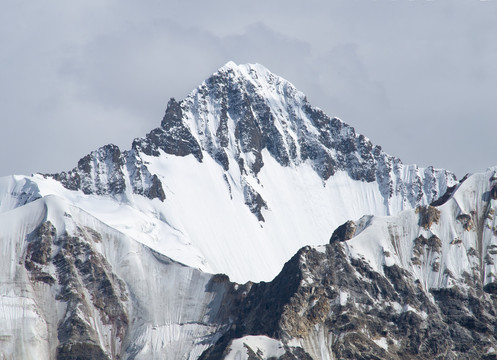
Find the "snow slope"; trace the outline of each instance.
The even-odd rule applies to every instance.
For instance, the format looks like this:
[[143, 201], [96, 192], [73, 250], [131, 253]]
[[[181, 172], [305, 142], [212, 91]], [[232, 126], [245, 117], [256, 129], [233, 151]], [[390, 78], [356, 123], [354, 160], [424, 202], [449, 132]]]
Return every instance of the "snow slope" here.
[[[141, 359], [166, 358], [197, 358], [213, 340], [219, 337], [217, 333], [229, 324], [216, 320], [220, 312], [224, 284], [212, 285], [212, 276], [177, 263], [104, 224], [94, 217], [57, 196], [47, 196], [23, 206], [3, 213], [0, 219], [1, 250], [7, 260], [0, 263], [0, 356], [10, 359], [44, 359], [55, 358], [58, 345], [66, 335], [60, 324], [69, 317], [74, 316], [86, 323], [95, 333], [91, 340], [103, 348], [108, 356]], [[86, 261], [103, 256], [103, 271], [115, 274], [110, 277], [113, 287], [121, 281], [126, 285], [123, 293], [124, 309], [122, 315], [126, 317], [127, 330], [124, 336], [116, 335], [116, 324], [103, 315], [92, 291], [93, 284], [84, 282], [85, 276], [78, 267], [76, 281], [81, 283], [77, 286], [73, 284], [74, 278], [65, 284], [65, 274], [60, 273], [57, 256], [64, 248], [63, 238], [68, 237], [74, 247], [73, 256]], [[29, 245], [36, 242], [36, 229], [48, 222], [53, 224], [57, 234], [51, 246], [51, 260], [43, 268], [49, 276], [56, 278], [55, 282], [43, 281], [35, 277], [37, 273], [25, 264], [29, 261]], [[78, 315], [71, 314], [72, 299], [62, 294], [78, 289]], [[86, 260], [80, 251], [86, 248], [92, 249]], [[112, 302], [107, 297], [104, 302]], [[70, 341], [78, 343], [73, 337]]]
[[426, 223], [422, 218], [423, 209], [407, 210], [391, 217], [363, 217], [357, 223], [356, 237], [344, 243], [351, 256], [364, 259], [377, 271], [381, 273], [384, 266], [391, 266], [395, 264], [407, 270], [427, 289], [434, 289], [451, 287], [457, 285], [465, 288], [466, 276], [477, 277], [484, 287], [495, 283], [497, 271], [495, 263], [497, 259], [497, 224], [495, 214], [497, 210], [497, 168], [490, 168], [485, 172], [471, 175], [458, 186], [450, 198], [443, 204], [433, 208], [432, 222]]
[[[84, 349], [98, 357], [146, 359], [161, 358], [196, 359], [233, 326], [237, 309], [253, 284], [237, 285], [214, 273], [225, 273], [234, 282], [270, 281], [280, 272], [285, 262], [299, 249], [310, 244], [321, 252], [336, 227], [350, 219], [358, 219], [354, 238], [344, 243], [350, 257], [364, 259], [379, 273], [394, 263], [413, 274], [428, 289], [463, 284], [467, 272], [479, 265], [478, 275], [485, 286], [494, 284], [495, 228], [494, 170], [472, 176], [461, 184], [440, 210], [440, 219], [425, 228], [419, 221], [427, 206], [458, 183], [449, 171], [403, 164], [345, 124], [313, 107], [291, 83], [271, 73], [262, 66], [228, 63], [180, 102], [170, 101], [161, 125], [142, 138], [134, 139], [131, 149], [123, 152], [115, 145], [107, 145], [83, 157], [72, 171], [46, 175], [0, 177], [0, 248], [6, 259], [0, 265], [0, 355], [26, 359], [51, 358]], [[229, 357], [244, 358], [259, 348], [265, 356], [280, 356], [282, 342], [256, 335], [234, 342]], [[325, 355], [328, 350], [320, 339], [311, 338], [308, 343]], [[342, 292], [337, 304], [348, 304], [348, 295]]]
[[311, 106], [303, 94], [290, 83], [258, 64], [237, 65], [231, 62], [220, 69], [182, 101], [171, 100], [161, 125], [142, 138], [135, 139], [130, 150], [122, 152], [115, 145], [107, 145], [82, 158], [73, 170], [59, 174], [9, 177], [0, 180], [0, 210], [5, 210], [20, 206], [41, 196], [57, 195], [88, 212], [109, 226], [177, 261], [206, 272], [227, 274], [236, 282], [270, 280], [278, 273], [286, 260], [303, 245], [326, 244], [333, 229], [346, 220], [357, 218], [365, 214], [388, 215], [434, 201], [456, 182], [453, 175], [448, 171], [402, 164], [400, 160], [388, 155], [341, 120], [329, 117], [320, 110]]
[[237, 331], [229, 332], [204, 354], [204, 359], [252, 359], [258, 354], [265, 359], [271, 356], [294, 358], [317, 359], [456, 359], [495, 358], [497, 345], [495, 335], [497, 304], [496, 258], [497, 250], [497, 166], [481, 173], [471, 175], [462, 182], [438, 206], [421, 206], [401, 212], [394, 216], [364, 216], [356, 221], [349, 221], [335, 230], [328, 245], [301, 248], [285, 265], [281, 273], [271, 282], [253, 285], [233, 326]]
[[[346, 172], [339, 172], [324, 182], [306, 162], [296, 167], [282, 167], [267, 152], [263, 151], [265, 165], [251, 185], [266, 200], [265, 222], [259, 221], [245, 204], [240, 175], [235, 167], [228, 175], [208, 156], [199, 164], [192, 156], [182, 157], [164, 154], [157, 158], [143, 156], [151, 172], [159, 174], [163, 183], [167, 199], [163, 202], [127, 192], [126, 198], [85, 194], [80, 191], [69, 191], [52, 179], [39, 176], [22, 178], [21, 182], [36, 184], [34, 192], [40, 196], [55, 195], [60, 196], [88, 212], [108, 225], [136, 240], [184, 264], [212, 273], [224, 273], [237, 282], [271, 280], [280, 270], [285, 261], [302, 246], [326, 244], [333, 229], [348, 219], [358, 218], [364, 214], [384, 215], [401, 210], [396, 205], [401, 201], [394, 197], [389, 210], [383, 204], [383, 199], [376, 182], [369, 183], [351, 179]], [[17, 206], [15, 197], [6, 195], [2, 207]]]

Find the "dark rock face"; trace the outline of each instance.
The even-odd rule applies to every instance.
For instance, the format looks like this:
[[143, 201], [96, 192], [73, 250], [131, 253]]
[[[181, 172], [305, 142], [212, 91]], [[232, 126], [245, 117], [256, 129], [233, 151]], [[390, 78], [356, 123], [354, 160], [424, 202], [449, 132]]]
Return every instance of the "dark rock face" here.
[[246, 284], [245, 295], [233, 310], [233, 314], [236, 319], [235, 323], [227, 333], [223, 335], [215, 345], [204, 352], [199, 359], [203, 360], [210, 359], [220, 359], [228, 354], [227, 348], [233, 339], [247, 335], [266, 335], [272, 337], [277, 337], [279, 330], [278, 322], [283, 313], [285, 304], [288, 303], [297, 290], [301, 277], [297, 270], [299, 253], [297, 254], [284, 266], [295, 271], [294, 276], [286, 277], [282, 271], [271, 283], [267, 283], [263, 282], [254, 284], [250, 283]]
[[496, 356], [495, 352], [486, 354], [482, 350], [494, 346], [495, 342], [494, 332], [495, 326], [495, 295], [490, 296], [482, 291], [481, 287], [476, 287], [466, 293], [457, 288], [434, 290], [432, 292], [438, 304], [443, 305], [439, 307], [445, 323], [447, 323], [450, 334], [450, 339], [455, 340], [453, 345], [456, 353], [462, 353], [459, 358], [484, 358], [485, 354], [490, 359]]
[[354, 235], [356, 230], [356, 226], [354, 222], [352, 221], [347, 221], [347, 222], [338, 227], [333, 233], [330, 239], [330, 243], [332, 243], [336, 241], [345, 241], [351, 239]]
[[163, 189], [162, 183], [156, 174], [151, 174], [147, 167], [144, 163], [139, 153], [135, 150], [131, 150], [125, 153], [127, 172], [128, 172], [131, 185], [134, 193], [148, 197], [150, 199], [154, 199], [156, 198], [163, 202], [167, 198]]
[[191, 154], [195, 156], [198, 161], [201, 161], [203, 156], [200, 146], [193, 136], [190, 130], [185, 124], [183, 120], [183, 116], [181, 106], [175, 99], [171, 99], [168, 103], [164, 118], [161, 123], [161, 127], [153, 130], [143, 139], [137, 140], [133, 143], [134, 150], [139, 146], [144, 153], [148, 155], [155, 156], [159, 155], [158, 148], [167, 153], [179, 156], [185, 156]]
[[28, 245], [24, 266], [28, 270], [32, 281], [40, 281], [50, 285], [54, 284], [56, 280], [54, 278], [50, 273], [43, 269], [51, 262], [52, 250], [51, 246], [55, 239], [56, 234], [54, 226], [49, 222], [45, 222], [36, 230], [34, 235]]
[[491, 188], [490, 195], [493, 200], [497, 200], [497, 184], [496, 184]]
[[[102, 255], [95, 251], [92, 244], [101, 241], [101, 236], [93, 230], [88, 228], [82, 228], [77, 231], [78, 236], [69, 236], [65, 234], [57, 236], [55, 228], [50, 222], [45, 222], [32, 234], [24, 264], [29, 273], [31, 280], [35, 282], [42, 282], [56, 287], [57, 297], [53, 300], [66, 303], [66, 312], [57, 329], [59, 342], [56, 351], [56, 359], [120, 359], [120, 347], [126, 334], [129, 322], [126, 303], [127, 299], [127, 292], [124, 284], [112, 271], [109, 264]], [[111, 343], [107, 344], [108, 348], [102, 343], [95, 327], [96, 322], [109, 326], [111, 333]]]
[[[317, 339], [323, 333], [334, 341], [328, 344], [330, 354], [339, 359], [459, 359], [494, 358], [497, 341], [493, 332], [497, 324], [497, 300], [495, 288], [488, 284], [484, 290], [477, 276], [468, 278], [469, 290], [454, 288], [433, 290], [429, 293], [405, 270], [396, 265], [383, 267], [383, 274], [374, 271], [364, 260], [347, 257], [342, 242], [336, 241], [326, 246], [325, 252], [309, 248], [303, 248], [285, 265], [281, 273], [270, 283], [253, 284], [242, 302], [238, 305], [235, 323], [214, 346], [204, 352], [201, 359], [221, 359], [229, 353], [229, 348], [233, 340], [248, 335], [264, 335], [285, 342], [291, 339], [299, 339], [305, 344]], [[305, 347], [284, 348], [288, 352], [281, 358], [318, 359], [322, 356]], [[419, 238], [420, 251], [440, 251], [440, 240], [433, 236], [431, 239]], [[298, 348], [300, 355], [295, 355]]]
[[460, 214], [457, 218], [457, 219], [463, 226], [463, 228], [467, 231], [469, 231], [473, 228], [474, 224], [472, 217], [470, 214]]
[[87, 194], [121, 196], [125, 194], [126, 188], [126, 182], [125, 177], [128, 176], [134, 193], [145, 196], [151, 199], [157, 199], [164, 201], [166, 197], [160, 180], [156, 174], [151, 174], [141, 158], [139, 153], [133, 150], [122, 153], [116, 145], [107, 145], [80, 159], [77, 167], [70, 171], [56, 174], [46, 175], [60, 181], [64, 187], [70, 190], [80, 190]]
[[[124, 283], [113, 274], [106, 260], [99, 254], [95, 252], [85, 238], [84, 230], [81, 230], [81, 237], [61, 236], [55, 244], [61, 248], [53, 259], [53, 263], [57, 269], [58, 283], [62, 288], [58, 299], [69, 303], [64, 321], [59, 326], [59, 349], [72, 348], [72, 344], [79, 344], [80, 348], [88, 347], [92, 350], [98, 343], [98, 337], [88, 320], [91, 316], [90, 308], [96, 309], [100, 315], [100, 319], [103, 323], [112, 325], [113, 334], [115, 339], [123, 340], [129, 322], [125, 305], [127, 298]], [[90, 299], [84, 298], [84, 289], [91, 295]]]
[[61, 182], [67, 188], [71, 190], [81, 190], [86, 194], [106, 195], [123, 193], [125, 189], [125, 182], [122, 170], [123, 165], [123, 161], [120, 150], [117, 146], [111, 144], [103, 147], [91, 153], [80, 159], [76, 168], [68, 172], [64, 172], [50, 176]]
[[245, 183], [243, 189], [244, 196], [245, 200], [245, 204], [248, 206], [252, 213], [253, 213], [257, 216], [258, 220], [264, 222], [265, 220], [262, 214], [262, 209], [267, 209], [267, 204], [259, 193], [255, 189], [254, 191], [253, 187], [249, 185], [251, 184]]
[[[440, 253], [442, 245], [441, 240], [435, 235], [433, 235], [428, 239], [421, 235], [414, 239], [413, 256], [411, 260], [414, 265], [421, 265], [422, 263], [421, 258], [427, 259], [430, 253]], [[431, 265], [433, 271], [438, 272], [439, 270], [439, 265], [438, 261], [434, 261]]]
[[155, 176], [155, 173], [152, 177], [151, 182], [151, 186], [145, 192], [145, 196], [152, 199], [157, 198], [162, 201], [166, 200], [165, 199], [165, 195], [164, 191], [162, 187], [162, 184], [156, 174]]
[[[65, 344], [61, 346], [57, 349], [56, 360], [110, 360], [110, 357], [97, 345], [89, 343], [77, 343], [73, 344]], [[83, 328], [84, 324], [78, 324]]]
[[[262, 157], [261, 153], [262, 147], [262, 137], [261, 130], [250, 107], [250, 103], [246, 97], [240, 98], [239, 102], [234, 104], [231, 113], [233, 116], [237, 116], [241, 119], [237, 123], [235, 131], [235, 136], [239, 141], [240, 147], [242, 152], [252, 152], [256, 156], [251, 170], [256, 174], [259, 172], [262, 166]], [[244, 94], [235, 94], [239, 96]]]

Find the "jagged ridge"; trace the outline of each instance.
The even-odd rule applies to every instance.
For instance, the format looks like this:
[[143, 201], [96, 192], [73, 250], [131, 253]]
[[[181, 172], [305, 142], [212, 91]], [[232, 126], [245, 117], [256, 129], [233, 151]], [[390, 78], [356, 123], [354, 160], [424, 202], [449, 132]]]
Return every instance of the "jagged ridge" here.
[[258, 192], [251, 186], [249, 178], [258, 179], [258, 174], [264, 165], [263, 152], [264, 148], [282, 166], [298, 166], [307, 161], [325, 182], [338, 171], [346, 171], [352, 179], [367, 182], [377, 181], [386, 206], [390, 207], [394, 195], [400, 198], [403, 203], [400, 208], [411, 207], [436, 200], [455, 180], [455, 176], [449, 172], [432, 168], [421, 169], [415, 166], [404, 166], [400, 160], [383, 152], [379, 146], [374, 146], [365, 136], [357, 134], [354, 129], [337, 118], [331, 118], [319, 109], [311, 106], [304, 95], [289, 82], [271, 73], [261, 65], [237, 65], [230, 62], [205, 81], [185, 99], [179, 102], [173, 99], [169, 101], [161, 126], [153, 130], [143, 138], [134, 139], [131, 150], [121, 153], [116, 145], [107, 145], [81, 159], [75, 169], [52, 176], [70, 190], [81, 190], [86, 194], [109, 195], [125, 194], [127, 182], [134, 193], [164, 201], [165, 195], [163, 185], [156, 174], [151, 173], [142, 158], [142, 154], [158, 157], [162, 152], [178, 156], [193, 155], [200, 163], [206, 154], [214, 159], [227, 173], [233, 166], [238, 167], [246, 203], [259, 220], [264, 220], [262, 212], [268, 205]]
[[[285, 265], [281, 273], [271, 282], [252, 285], [244, 301], [238, 309], [235, 326], [202, 355], [201, 359], [252, 359], [254, 353], [267, 354], [275, 343], [281, 347], [278, 359], [493, 359], [497, 358], [497, 339], [494, 334], [497, 323], [497, 249], [497, 227], [495, 217], [497, 209], [497, 170], [491, 169], [486, 173], [473, 175], [452, 190], [445, 203], [436, 207], [426, 206], [402, 213], [399, 217], [377, 218], [368, 215], [356, 222], [350, 221], [336, 229], [327, 246], [303, 248]], [[250, 347], [254, 337], [259, 337], [256, 347]], [[246, 344], [243, 350], [236, 344], [241, 342]]]

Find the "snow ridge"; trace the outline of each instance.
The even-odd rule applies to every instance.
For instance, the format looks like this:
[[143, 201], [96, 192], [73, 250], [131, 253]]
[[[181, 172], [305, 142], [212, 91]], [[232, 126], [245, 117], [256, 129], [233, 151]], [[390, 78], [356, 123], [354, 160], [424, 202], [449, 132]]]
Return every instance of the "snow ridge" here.
[[[337, 118], [331, 118], [315, 107], [292, 84], [257, 64], [239, 65], [227, 63], [182, 101], [170, 100], [160, 126], [145, 136], [134, 140], [130, 150], [122, 151], [111, 143], [84, 156], [73, 170], [50, 175], [16, 176], [0, 178], [0, 248], [7, 258], [0, 266], [0, 356], [20, 358], [48, 358], [92, 349], [96, 358], [197, 358], [206, 351], [204, 358], [219, 359], [224, 351], [229, 358], [290, 355], [303, 359], [307, 352], [315, 358], [334, 358], [331, 343], [359, 344], [347, 336], [348, 320], [340, 327], [326, 328], [332, 316], [354, 310], [369, 317], [375, 348], [363, 331], [361, 339], [380, 358], [398, 345], [387, 342], [386, 332], [376, 326], [378, 317], [371, 305], [380, 300], [386, 326], [400, 339], [411, 327], [411, 319], [425, 321], [448, 307], [433, 310], [430, 292], [444, 304], [445, 291], [458, 287], [492, 295], [497, 293], [497, 222], [497, 168], [470, 177], [458, 184], [449, 171], [403, 164]], [[328, 245], [331, 231], [346, 220], [361, 218], [337, 229]], [[438, 340], [447, 338], [447, 326], [439, 326]], [[444, 194], [440, 207], [429, 206]], [[414, 301], [399, 302], [400, 295]], [[490, 305], [487, 313], [497, 313]]]
[[240, 308], [232, 331], [228, 332], [203, 354], [203, 359], [251, 359], [258, 355], [277, 356], [302, 359], [363, 359], [367, 358], [390, 359], [436, 359], [495, 358], [497, 345], [494, 332], [496, 322], [497, 266], [497, 168], [490, 168], [487, 172], [472, 175], [456, 186], [444, 203], [437, 206], [421, 206], [390, 217], [365, 216], [356, 221], [349, 221], [336, 229], [328, 244], [315, 247], [305, 246], [287, 262], [278, 276], [269, 283], [253, 284]]
[[361, 230], [356, 232], [355, 237], [344, 243], [351, 256], [366, 259], [375, 270], [380, 272], [382, 267], [395, 264], [409, 271], [427, 290], [459, 286], [467, 289], [468, 276], [490, 292], [497, 287], [497, 266], [497, 224], [495, 215], [497, 211], [497, 185], [496, 168], [492, 168], [483, 173], [473, 174], [460, 183], [447, 201], [439, 206], [425, 206], [403, 212], [391, 217], [368, 217], [360, 220], [357, 225]]
[[[400, 160], [387, 154], [338, 118], [329, 117], [319, 109], [310, 105], [305, 96], [290, 83], [258, 64], [239, 65], [228, 63], [207, 79], [182, 101], [170, 100], [160, 125], [145, 136], [134, 140], [130, 150], [122, 151], [115, 145], [106, 145], [82, 158], [74, 169], [56, 174], [24, 177], [18, 181], [32, 184], [25, 189], [24, 201], [13, 200], [7, 190], [0, 189], [9, 200], [4, 206], [9, 209], [41, 196], [52, 194], [65, 198], [110, 226], [177, 261], [204, 271], [225, 273], [237, 282], [269, 280], [277, 274], [286, 260], [303, 245], [318, 245], [326, 242], [334, 228], [349, 219], [355, 219], [365, 214], [388, 215], [433, 202], [455, 184], [455, 176], [448, 171], [402, 164]], [[23, 185], [8, 185], [20, 189]]]
[[346, 171], [351, 179], [370, 183], [377, 182], [389, 215], [397, 210], [432, 202], [442, 195], [448, 187], [455, 183], [455, 176], [450, 172], [429, 167], [425, 169], [412, 165], [406, 166], [398, 159], [387, 154], [338, 118], [331, 118], [319, 109], [311, 106], [303, 93], [299, 91], [288, 81], [273, 74], [260, 64], [237, 65], [230, 61], [210, 77], [182, 101], [170, 100], [160, 127], [153, 130], [143, 138], [133, 140], [132, 149], [121, 154], [116, 145], [107, 145], [80, 160], [78, 167], [69, 172], [52, 175], [68, 189], [81, 190], [87, 194], [124, 194], [127, 173], [133, 192], [151, 198], [157, 198], [163, 201], [165, 197], [163, 186], [159, 179], [161, 174], [152, 174], [143, 160], [143, 155], [160, 157], [161, 152], [179, 156], [193, 155], [200, 163], [207, 154], [218, 163], [227, 174], [235, 166], [241, 177], [235, 180], [241, 187], [245, 196], [245, 202], [259, 220], [264, 221], [263, 211], [269, 205], [261, 195], [248, 184], [260, 181], [258, 175], [265, 163], [263, 156], [264, 148], [283, 167], [297, 167], [308, 162], [324, 182], [339, 171]]

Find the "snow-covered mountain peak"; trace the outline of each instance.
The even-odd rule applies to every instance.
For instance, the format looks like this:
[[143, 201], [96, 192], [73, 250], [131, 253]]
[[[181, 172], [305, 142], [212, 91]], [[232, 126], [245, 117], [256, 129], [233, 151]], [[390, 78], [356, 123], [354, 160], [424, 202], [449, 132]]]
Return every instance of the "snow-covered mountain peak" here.
[[283, 82], [288, 83], [288, 81], [274, 74], [267, 68], [264, 65], [257, 63], [236, 64], [236, 63], [232, 61], [228, 61], [225, 65], [218, 69], [216, 72], [211, 75], [215, 76], [221, 74], [227, 74], [233, 77], [241, 77], [250, 78], [256, 82], [262, 80], [271, 78], [274, 79], [278, 79]]
[[127, 151], [109, 143], [80, 159], [71, 171], [48, 175], [0, 177], [0, 248], [7, 258], [0, 265], [0, 351], [0, 357], [29, 359], [50, 358], [141, 359], [157, 358], [248, 359], [258, 357], [331, 359], [384, 358], [481, 358], [497, 349], [495, 339], [497, 278], [497, 167], [457, 182], [452, 172], [404, 164], [343, 122], [312, 106], [292, 84], [257, 64], [239, 65], [229, 62], [181, 100], [170, 99], [159, 126], [135, 141]]
[[[261, 209], [267, 206], [251, 183], [259, 183], [258, 175], [266, 161], [262, 155], [264, 150], [282, 166], [298, 167], [307, 162], [324, 182], [339, 171], [346, 171], [353, 181], [380, 182], [385, 204], [389, 207], [396, 192], [413, 206], [425, 196], [425, 201], [432, 202], [444, 189], [447, 182], [453, 183], [454, 176], [446, 171], [405, 166], [399, 160], [384, 153], [379, 146], [375, 146], [364, 136], [356, 133], [354, 128], [336, 118], [331, 118], [322, 111], [309, 104], [304, 94], [296, 89], [290, 82], [272, 73], [260, 64], [237, 65], [233, 62], [228, 62], [181, 101], [170, 100], [160, 127], [153, 130], [144, 137], [135, 139], [130, 150], [121, 154], [117, 147], [108, 145], [83, 158], [71, 172], [54, 175], [68, 188], [96, 194], [120, 194], [126, 192], [125, 167], [130, 176], [130, 185], [134, 193], [164, 200], [166, 195], [159, 179], [161, 174], [152, 174], [143, 162], [142, 155], [158, 157], [163, 153], [184, 157], [192, 154], [200, 163], [209, 155], [223, 170], [227, 179], [234, 179], [246, 194], [246, 201], [260, 220], [264, 219]], [[420, 187], [425, 175], [437, 179], [428, 181], [424, 190]], [[111, 179], [112, 184], [105, 184], [105, 179]], [[405, 184], [404, 179], [415, 184]]]
[[290, 256], [303, 245], [323, 244], [329, 239], [330, 231], [345, 220], [358, 218], [365, 214], [386, 215], [433, 202], [445, 193], [447, 188], [455, 184], [455, 176], [448, 171], [402, 164], [400, 160], [387, 154], [341, 120], [330, 117], [307, 101], [306, 97], [289, 82], [258, 64], [239, 65], [228, 63], [204, 81], [183, 100], [170, 99], [160, 125], [145, 136], [134, 140], [130, 149], [123, 151], [114, 145], [106, 145], [82, 158], [73, 170], [45, 176], [25, 177], [22, 184], [9, 183], [15, 196], [7, 194], [10, 208], [49, 194], [55, 194], [68, 199], [114, 228], [183, 263], [210, 272], [224, 272], [237, 281], [270, 280]]

